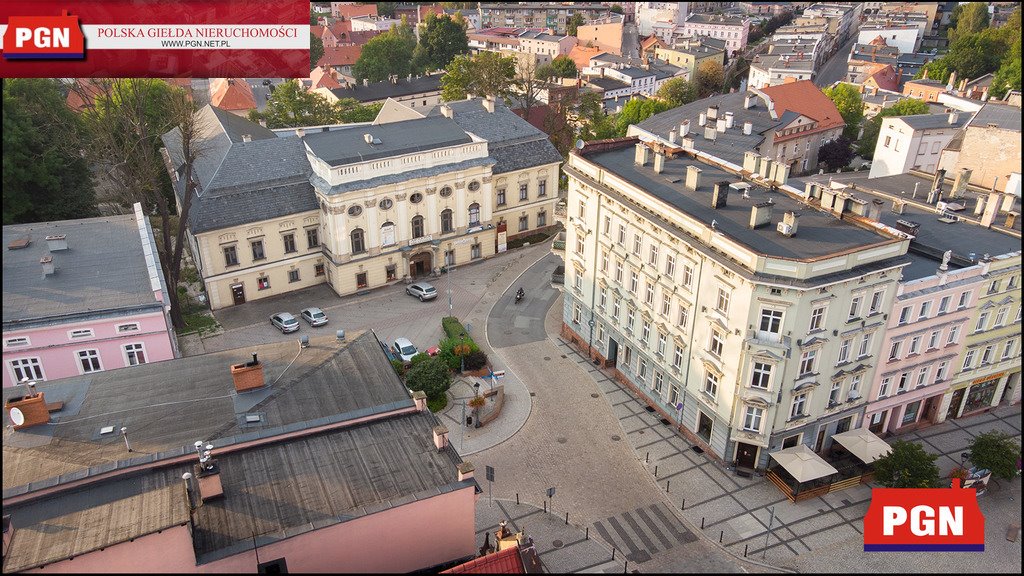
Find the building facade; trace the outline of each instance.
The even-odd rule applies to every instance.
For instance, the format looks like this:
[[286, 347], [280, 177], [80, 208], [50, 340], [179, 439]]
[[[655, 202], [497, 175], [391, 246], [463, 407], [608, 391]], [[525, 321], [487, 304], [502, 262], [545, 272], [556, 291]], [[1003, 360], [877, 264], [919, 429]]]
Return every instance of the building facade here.
[[705, 36], [725, 41], [727, 49], [731, 55], [742, 50], [746, 47], [749, 34], [750, 18], [732, 16], [697, 14], [691, 14], [676, 28], [680, 34], [688, 36], [694, 35]]
[[567, 34], [567, 22], [575, 15], [581, 15], [585, 23], [608, 17], [610, 13], [610, 6], [598, 4], [575, 3], [570, 5], [551, 3], [484, 3], [480, 5], [481, 26], [485, 28], [498, 27], [531, 27], [550, 28], [557, 34]]
[[941, 152], [970, 119], [970, 114], [953, 111], [947, 114], [913, 116], [885, 118], [882, 122], [870, 170], [871, 177], [878, 177], [906, 173], [912, 170], [919, 170], [934, 174], [939, 164]]
[[139, 204], [130, 215], [4, 226], [3, 337], [3, 387], [8, 388], [21, 382], [50, 380], [172, 359], [180, 355], [169, 313], [170, 307], [152, 229]]

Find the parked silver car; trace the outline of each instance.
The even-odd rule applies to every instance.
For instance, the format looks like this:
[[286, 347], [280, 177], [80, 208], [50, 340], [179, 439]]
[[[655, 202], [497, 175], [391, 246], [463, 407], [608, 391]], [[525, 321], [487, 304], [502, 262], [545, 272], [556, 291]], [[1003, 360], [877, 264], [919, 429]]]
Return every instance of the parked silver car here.
[[414, 345], [406, 338], [400, 337], [395, 340], [393, 345], [394, 353], [404, 362], [409, 362], [418, 352]]
[[287, 312], [281, 312], [270, 317], [271, 323], [283, 333], [288, 333], [297, 331], [300, 327], [298, 320], [291, 314]]
[[406, 289], [407, 294], [417, 297], [421, 302], [433, 299], [437, 297], [437, 291], [435, 287], [426, 282], [419, 282], [409, 285]]
[[328, 317], [319, 307], [311, 307], [302, 310], [300, 315], [310, 326], [315, 327], [321, 326], [328, 323]]

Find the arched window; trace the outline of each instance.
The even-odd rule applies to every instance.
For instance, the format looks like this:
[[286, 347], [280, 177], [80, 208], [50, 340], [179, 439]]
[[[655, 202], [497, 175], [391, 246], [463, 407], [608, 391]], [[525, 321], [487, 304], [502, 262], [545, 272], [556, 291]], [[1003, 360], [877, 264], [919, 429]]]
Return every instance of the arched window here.
[[381, 226], [381, 246], [390, 246], [396, 244], [395, 230], [395, 226], [392, 222], [387, 222]]
[[451, 209], [444, 209], [441, 214], [441, 229], [442, 233], [448, 233], [454, 231], [453, 220], [453, 213]]
[[476, 226], [480, 225], [480, 207], [478, 203], [474, 203], [469, 206], [469, 226]]
[[364, 253], [366, 249], [364, 234], [363, 229], [356, 229], [351, 232], [351, 250], [353, 254]]
[[423, 237], [425, 235], [424, 224], [424, 218], [421, 216], [416, 216], [411, 220], [412, 228], [412, 236], [414, 239]]

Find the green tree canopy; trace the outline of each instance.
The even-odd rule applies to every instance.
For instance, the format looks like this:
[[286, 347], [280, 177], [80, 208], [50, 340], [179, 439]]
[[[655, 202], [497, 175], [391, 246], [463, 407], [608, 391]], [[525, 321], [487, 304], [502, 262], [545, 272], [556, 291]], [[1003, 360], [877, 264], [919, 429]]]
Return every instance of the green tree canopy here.
[[980, 33], [957, 38], [950, 46], [950, 50], [944, 58], [951, 69], [956, 71], [959, 79], [973, 79], [998, 69], [1001, 57], [1006, 48], [990, 34]]
[[930, 454], [923, 449], [921, 445], [911, 442], [898, 440], [892, 444], [892, 451], [887, 455], [875, 461], [875, 479], [884, 486], [891, 488], [930, 488], [939, 486], [939, 471], [934, 462], [938, 456]]
[[969, 447], [969, 458], [972, 463], [979, 468], [989, 469], [997, 477], [1009, 480], [1015, 477], [1017, 473], [1017, 461], [1021, 453], [1021, 446], [1010, 437], [999, 431], [992, 431], [981, 434], [973, 439]]
[[322, 40], [311, 32], [310, 37], [310, 70], [314, 69], [324, 53], [324, 46]]
[[475, 55], [459, 55], [454, 58], [441, 79], [442, 99], [448, 101], [465, 99], [468, 94], [508, 98], [513, 93], [517, 71], [515, 57], [503, 56], [498, 52], [482, 51]]
[[722, 65], [716, 61], [712, 60], [705, 60], [698, 65], [695, 75], [695, 81], [697, 85], [700, 98], [704, 98], [722, 90], [724, 83], [724, 71]]
[[856, 140], [859, 134], [860, 125], [863, 119], [863, 102], [859, 91], [852, 85], [845, 83], [841, 83], [823, 89], [823, 93], [833, 101], [846, 124], [843, 134], [851, 141]]
[[920, 69], [914, 77], [918, 79], [923, 78], [926, 73], [929, 79], [935, 80], [946, 83], [952, 71], [947, 58], [944, 56], [927, 63]]
[[560, 55], [552, 60], [551, 65], [554, 70], [557, 77], [566, 78], [575, 78], [578, 74], [578, 69], [574, 61], [566, 55]]
[[929, 110], [927, 104], [919, 99], [905, 98], [886, 108], [864, 124], [864, 130], [858, 143], [857, 153], [864, 158], [873, 158], [883, 119], [887, 117], [904, 116], [927, 114]]
[[1009, 90], [1021, 90], [1021, 71], [1022, 63], [1021, 39], [1019, 35], [1012, 45], [1002, 64], [994, 76], [989, 93], [996, 98], [1002, 99]]
[[364, 45], [359, 57], [352, 69], [357, 80], [367, 79], [371, 82], [379, 82], [387, 80], [392, 74], [401, 77], [407, 76], [412, 70], [413, 51], [416, 45], [415, 38], [410, 26], [403, 20], [402, 24], [395, 26], [390, 30], [371, 39]]
[[952, 41], [980, 32], [988, 27], [989, 23], [988, 6], [988, 2], [971, 2], [966, 4], [961, 4], [954, 10], [955, 26], [951, 26], [948, 33], [949, 39]]
[[643, 99], [635, 98], [628, 101], [616, 118], [616, 133], [619, 137], [625, 135], [630, 125], [637, 124], [656, 114], [669, 109], [668, 103], [658, 99]]
[[672, 108], [684, 105], [694, 101], [698, 99], [698, 88], [695, 82], [689, 81], [682, 77], [678, 77], [665, 81], [658, 90], [657, 97], [663, 100]]
[[3, 177], [3, 223], [7, 224], [91, 217], [97, 215], [92, 177], [85, 159], [65, 144], [69, 138], [81, 130], [81, 120], [64, 103], [65, 97], [56, 81], [49, 79], [12, 79], [3, 80]]
[[623, 7], [619, 4], [613, 4], [610, 8], [610, 12], [617, 14], [623, 14]]
[[432, 357], [415, 364], [406, 374], [406, 383], [410, 390], [423, 391], [429, 399], [436, 399], [443, 396], [450, 386], [451, 382], [451, 377], [449, 369], [445, 362], [439, 357]]
[[435, 14], [429, 14], [420, 35], [419, 46], [423, 47], [427, 67], [432, 70], [444, 69], [456, 55], [468, 53], [467, 23], [459, 13], [453, 17], [447, 15], [439, 16]]
[[584, 17], [578, 12], [576, 12], [566, 21], [567, 35], [572, 36], [576, 36], [578, 31], [578, 26], [586, 24]]
[[336, 123], [340, 121], [339, 109], [333, 106], [321, 95], [305, 90], [297, 80], [290, 80], [277, 86], [274, 92], [269, 96], [266, 108], [263, 112], [254, 110], [249, 112], [249, 119], [255, 121], [264, 120], [268, 128], [286, 128]]
[[818, 157], [819, 163], [824, 163], [829, 171], [833, 171], [847, 166], [854, 157], [854, 153], [851, 147], [851, 141], [844, 135], [841, 136], [820, 146]]
[[604, 112], [601, 93], [587, 92], [580, 96], [577, 104], [567, 114], [569, 123], [578, 128], [578, 137], [586, 141], [611, 138], [616, 136], [616, 127], [613, 119]]

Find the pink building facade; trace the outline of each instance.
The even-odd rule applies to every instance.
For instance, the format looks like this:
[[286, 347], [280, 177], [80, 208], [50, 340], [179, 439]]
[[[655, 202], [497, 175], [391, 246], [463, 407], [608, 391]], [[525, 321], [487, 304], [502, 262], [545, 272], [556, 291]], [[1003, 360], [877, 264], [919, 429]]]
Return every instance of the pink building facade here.
[[947, 414], [941, 408], [943, 398], [960, 368], [958, 361], [964, 346], [966, 332], [976, 304], [979, 287], [984, 280], [982, 265], [976, 265], [952, 271], [938, 271], [933, 275], [900, 283], [885, 334], [880, 362], [869, 392], [864, 425], [877, 434], [892, 433], [908, 430], [918, 426], [942, 422]]
[[152, 230], [138, 203], [133, 214], [69, 221], [5, 226], [2, 231], [5, 248], [3, 263], [3, 387], [11, 387], [26, 379], [32, 381], [51, 380], [170, 359], [178, 355], [165, 289]]

